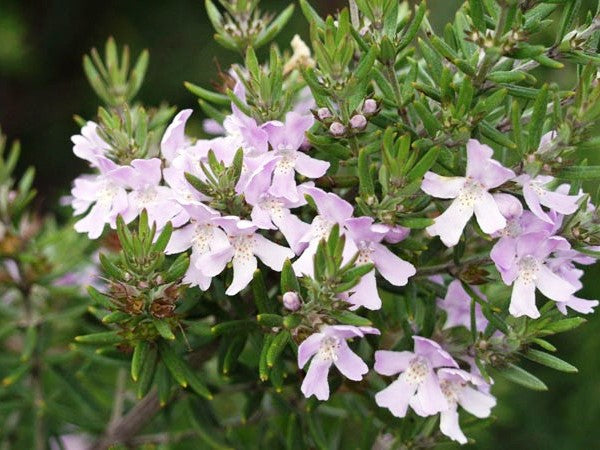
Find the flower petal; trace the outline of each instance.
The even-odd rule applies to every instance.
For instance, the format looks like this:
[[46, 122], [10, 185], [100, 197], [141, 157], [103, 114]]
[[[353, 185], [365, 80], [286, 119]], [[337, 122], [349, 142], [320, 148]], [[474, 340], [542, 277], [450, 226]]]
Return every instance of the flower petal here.
[[466, 437], [462, 431], [459, 424], [459, 415], [457, 409], [452, 407], [440, 413], [440, 430], [443, 434], [447, 436], [453, 440], [461, 444], [466, 444], [468, 441]]
[[333, 361], [335, 365], [342, 374], [347, 378], [354, 381], [360, 381], [364, 375], [368, 372], [368, 367], [360, 357], [350, 349], [346, 341], [341, 341], [340, 344], [337, 355], [337, 360]]
[[464, 229], [467, 223], [473, 214], [473, 208], [462, 205], [459, 201], [455, 200], [446, 211], [436, 218], [434, 224], [430, 226], [425, 230], [432, 236], [439, 236], [442, 241], [447, 247], [451, 247], [457, 244]]
[[329, 162], [310, 157], [310, 156], [302, 152], [297, 152], [297, 157], [296, 161], [295, 166], [296, 171], [305, 176], [309, 178], [317, 178], [323, 176], [327, 171], [330, 165]]
[[373, 244], [374, 250], [372, 255], [372, 259], [378, 271], [387, 281], [396, 286], [403, 286], [407, 284], [409, 277], [415, 275], [416, 271], [415, 267], [410, 263], [400, 258], [383, 245], [379, 244]]
[[304, 340], [298, 347], [298, 364], [299, 368], [303, 368], [311, 357], [318, 351], [322, 340], [324, 336], [322, 333], [314, 333]]
[[505, 228], [507, 223], [505, 218], [501, 213], [492, 195], [487, 192], [482, 192], [482, 198], [474, 205], [474, 210], [478, 224], [484, 233], [491, 234], [504, 228]]
[[383, 350], [379, 350], [375, 352], [375, 363], [374, 368], [376, 372], [382, 375], [394, 375], [406, 370], [411, 360], [415, 357], [414, 353], [407, 351], [400, 352]]
[[427, 416], [435, 414], [448, 408], [448, 403], [442, 391], [437, 377], [433, 371], [431, 370], [423, 381], [418, 387], [416, 395], [410, 400], [410, 405], [418, 415]]
[[399, 379], [390, 384], [388, 387], [378, 392], [375, 396], [375, 400], [378, 406], [389, 409], [394, 416], [402, 418], [406, 416], [407, 411], [410, 400], [413, 396], [418, 386], [406, 383], [401, 377]]
[[277, 271], [281, 271], [286, 259], [290, 259], [295, 256], [294, 252], [290, 249], [272, 242], [261, 235], [255, 233], [254, 238], [254, 254], [260, 258], [263, 263], [272, 269]]
[[429, 195], [438, 198], [446, 198], [444, 199], [456, 198], [466, 182], [464, 177], [447, 177], [439, 175], [433, 172], [427, 172], [421, 185], [421, 190], [422, 190]]
[[538, 273], [537, 274], [536, 285], [542, 294], [551, 299], [560, 302], [569, 301], [572, 295], [577, 289], [567, 281], [563, 279], [550, 270], [545, 264], [540, 264]]
[[313, 358], [305, 377], [301, 386], [301, 390], [307, 399], [308, 398], [313, 395], [320, 400], [327, 400], [329, 397], [329, 387], [327, 378], [329, 370], [331, 366], [331, 361], [324, 360], [317, 358]]
[[465, 386], [458, 394], [458, 401], [463, 408], [471, 414], [479, 418], [483, 418], [487, 417], [491, 414], [491, 410], [496, 404], [496, 399], [491, 395], [479, 391], [469, 386]]
[[515, 317], [519, 317], [525, 315], [532, 318], [538, 318], [540, 315], [535, 303], [535, 283], [523, 281], [519, 276], [514, 282], [509, 309], [510, 314]]

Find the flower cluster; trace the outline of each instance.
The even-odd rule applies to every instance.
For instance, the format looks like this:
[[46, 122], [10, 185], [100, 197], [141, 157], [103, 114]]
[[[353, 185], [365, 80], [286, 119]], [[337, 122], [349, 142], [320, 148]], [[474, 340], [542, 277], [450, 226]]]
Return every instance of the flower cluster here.
[[[222, 1], [224, 15], [207, 0], [209, 14], [220, 43], [246, 56], [224, 74], [217, 93], [186, 83], [210, 119], [204, 121], [205, 138], [195, 139], [185, 132], [193, 110], [181, 110], [162, 131], [140, 108], [109, 101], [110, 112], [101, 109], [98, 122], [87, 122], [73, 139], [73, 153], [88, 163], [93, 172], [75, 179], [69, 200], [78, 219], [74, 229], [97, 240], [107, 228], [116, 229], [120, 255], [98, 256], [109, 284], [105, 294], [91, 288], [93, 299], [109, 311], [100, 320], [114, 329], [78, 338], [78, 342], [107, 344], [132, 353], [132, 374], [141, 396], [148, 392], [156, 375], [158, 393], [167, 403], [174, 383], [212, 400], [212, 390], [243, 379], [242, 390], [270, 381], [279, 396], [263, 402], [264, 388], [247, 395], [247, 407], [284, 402], [310, 410], [318, 402], [353, 391], [360, 411], [377, 407], [383, 421], [370, 425], [378, 439], [393, 432], [398, 447], [427, 447], [446, 437], [466, 444], [459, 410], [486, 419], [497, 402], [490, 390], [497, 375], [533, 389], [546, 389], [543, 382], [517, 365], [521, 356], [566, 372], [577, 369], [548, 352], [557, 350], [544, 338], [582, 323], [575, 315], [592, 313], [599, 302], [578, 297], [585, 266], [593, 264], [599, 255], [600, 227], [596, 207], [574, 175], [600, 176], [600, 169], [569, 165], [600, 117], [600, 111], [584, 94], [600, 101], [600, 88], [591, 69], [582, 69], [579, 83], [568, 97], [546, 85], [534, 89], [535, 78], [527, 72], [532, 61], [516, 64], [516, 60], [541, 48], [521, 41], [536, 28], [545, 9], [522, 5], [518, 15], [503, 2], [485, 12], [472, 1], [440, 39], [428, 27], [424, 4], [411, 12], [394, 1], [351, 2], [351, 8], [324, 22], [305, 0], [300, 4], [312, 24], [310, 48], [296, 35], [291, 56], [272, 47], [267, 64], [260, 64], [255, 51], [285, 24], [286, 10], [272, 24], [256, 10], [257, 2]], [[587, 51], [569, 39], [534, 58], [535, 64], [556, 65], [555, 56], [582, 62]], [[219, 379], [205, 385], [202, 372], [191, 369], [198, 359], [187, 350], [214, 357]], [[311, 418], [305, 419], [315, 441], [305, 447], [329, 447]], [[427, 29], [416, 59], [410, 44], [421, 29]], [[285, 411], [291, 437], [298, 414]], [[553, 106], [565, 103], [567, 110], [548, 116]], [[405, 421], [405, 431], [394, 430], [398, 419]], [[500, 24], [494, 32], [486, 29], [490, 21]], [[440, 433], [432, 431], [438, 414]], [[251, 369], [260, 376], [249, 381]]]

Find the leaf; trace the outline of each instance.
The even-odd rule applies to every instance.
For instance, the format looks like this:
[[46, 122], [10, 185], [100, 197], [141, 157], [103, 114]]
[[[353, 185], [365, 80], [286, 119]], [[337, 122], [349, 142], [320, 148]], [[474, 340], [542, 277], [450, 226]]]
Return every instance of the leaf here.
[[578, 181], [582, 181], [595, 180], [600, 179], [600, 166], [571, 166], [559, 169], [555, 174], [556, 177], [567, 180]]
[[509, 380], [515, 383], [523, 386], [529, 389], [541, 391], [545, 391], [548, 390], [547, 386], [539, 379], [525, 370], [511, 363], [507, 367], [497, 371], [499, 374]]
[[272, 368], [287, 345], [290, 339], [290, 335], [288, 331], [284, 331], [277, 334], [270, 345], [266, 355], [266, 363], [269, 368]]
[[149, 390], [155, 375], [158, 359], [158, 351], [156, 347], [152, 345], [149, 349], [147, 356], [143, 360], [138, 379], [137, 384], [137, 391], [136, 393], [138, 398], [141, 398], [148, 393]]
[[587, 320], [581, 317], [574, 317], [560, 320], [549, 324], [544, 327], [544, 331], [548, 332], [548, 334], [554, 334], [563, 332], [568, 331], [577, 327], [586, 322]]
[[349, 311], [333, 311], [331, 314], [337, 321], [343, 324], [357, 326], [373, 326], [372, 322], [368, 319], [358, 315]]
[[102, 332], [79, 336], [75, 337], [75, 341], [82, 344], [105, 345], [117, 344], [121, 342], [122, 338], [117, 331], [110, 331], [108, 332]]
[[260, 314], [256, 316], [258, 323], [264, 326], [271, 327], [279, 327], [283, 325], [283, 317], [277, 314], [268, 314]]
[[421, 179], [424, 175], [435, 163], [440, 152], [441, 148], [438, 146], [434, 146], [426, 153], [420, 159], [408, 173], [407, 176], [407, 181], [410, 182], [414, 180]]
[[186, 380], [184, 363], [181, 359], [181, 356], [176, 354], [172, 347], [164, 341], [159, 341], [158, 346], [161, 359], [177, 383], [184, 387], [184, 388], [188, 386], [188, 380]]
[[172, 331], [170, 325], [165, 321], [158, 319], [153, 319], [153, 323], [155, 327], [158, 332], [164, 339], [171, 340], [175, 340], [175, 336]]
[[256, 322], [252, 320], [248, 319], [240, 319], [238, 320], [234, 320], [221, 323], [216, 325], [211, 328], [211, 332], [216, 336], [227, 334], [237, 333], [242, 332], [246, 332], [256, 327]]
[[291, 292], [300, 293], [300, 285], [290, 260], [286, 259], [283, 266], [281, 274], [281, 293]]
[[375, 189], [374, 185], [373, 180], [370, 173], [370, 162], [369, 155], [366, 148], [360, 150], [358, 158], [359, 191], [362, 196], [369, 197], [375, 195]]
[[533, 151], [538, 148], [543, 130], [543, 125], [546, 117], [547, 111], [548, 85], [544, 85], [539, 91], [534, 103], [532, 113], [531, 120], [528, 127], [527, 150]]
[[140, 341], [135, 346], [132, 358], [131, 365], [131, 376], [134, 381], [138, 381], [139, 376], [145, 361], [148, 356], [150, 349], [150, 345], [145, 341]]
[[225, 106], [229, 106], [231, 102], [229, 98], [225, 95], [218, 93], [213, 92], [208, 90], [189, 82], [184, 82], [184, 86], [191, 92], [202, 99], [207, 101], [213, 103]]
[[530, 349], [523, 355], [528, 359], [556, 370], [569, 373], [577, 373], [578, 369], [574, 366], [553, 355], [534, 349]]

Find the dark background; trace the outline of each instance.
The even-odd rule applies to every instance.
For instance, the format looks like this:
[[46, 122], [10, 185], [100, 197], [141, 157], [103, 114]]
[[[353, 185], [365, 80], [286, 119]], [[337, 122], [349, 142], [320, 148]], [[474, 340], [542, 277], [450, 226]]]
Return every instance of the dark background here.
[[[165, 100], [180, 108], [196, 106], [195, 97], [182, 86], [185, 80], [205, 86], [217, 78], [216, 60], [226, 68], [235, 56], [219, 47], [212, 39], [213, 30], [208, 22], [202, 0], [158, 0], [136, 1], [114, 0], [93, 1], [75, 0], [0, 0], [0, 125], [10, 139], [20, 138], [23, 148], [21, 168], [33, 164], [37, 170], [36, 184], [44, 207], [48, 207], [67, 190], [72, 179], [85, 170], [85, 165], [72, 155], [69, 137], [79, 131], [72, 118], [76, 114], [93, 119], [98, 104], [82, 73], [81, 58], [93, 45], [101, 48], [109, 35], [115, 36], [118, 44], [129, 43], [134, 56], [145, 47], [150, 50], [150, 64], [146, 81], [138, 97], [147, 105], [156, 105]], [[544, 393], [532, 392], [499, 380], [494, 389], [500, 403], [494, 411], [497, 421], [492, 427], [475, 433], [478, 448], [500, 449], [600, 449], [600, 317], [594, 316], [586, 326], [551, 341], [559, 347], [560, 356], [579, 367], [579, 375], [562, 374], [539, 366], [527, 366], [546, 382], [551, 391]], [[438, 31], [462, 2], [455, 0], [431, 0], [430, 20]], [[298, 8], [293, 19], [277, 39], [281, 46], [287, 45], [295, 33], [307, 36], [306, 23]], [[587, 275], [586, 289], [581, 296], [588, 298], [600, 298], [599, 272], [595, 270]], [[334, 11], [346, 2], [341, 0], [313, 0], [313, 4], [323, 13]], [[567, 70], [545, 75], [554, 81], [568, 85], [573, 81], [573, 70]], [[280, 10], [290, 2], [262, 0], [263, 9]], [[553, 30], [547, 30], [546, 35], [537, 38], [552, 37]], [[598, 2], [588, 0], [588, 9]]]

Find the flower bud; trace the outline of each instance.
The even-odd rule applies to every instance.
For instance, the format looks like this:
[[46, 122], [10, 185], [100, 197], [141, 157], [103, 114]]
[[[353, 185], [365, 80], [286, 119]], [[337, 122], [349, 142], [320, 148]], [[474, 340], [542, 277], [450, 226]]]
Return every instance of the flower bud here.
[[317, 112], [317, 116], [318, 114], [319, 119], [324, 120], [332, 118], [333, 116], [331, 112], [328, 108], [324, 107], [321, 107]]
[[296, 292], [288, 291], [290, 292], [286, 292], [283, 296], [283, 304], [285, 308], [291, 311], [295, 311], [299, 309], [301, 304], [300, 299], [297, 293]]
[[366, 99], [363, 106], [362, 111], [366, 114], [373, 114], [376, 112], [377, 108], [377, 102], [373, 99]]
[[332, 135], [337, 136], [341, 136], [345, 134], [346, 130], [346, 128], [342, 123], [338, 122], [333, 122], [330, 126], [329, 130]]
[[367, 125], [367, 120], [364, 115], [360, 114], [358, 114], [353, 116], [350, 120], [350, 126], [355, 130], [360, 130], [364, 129]]

